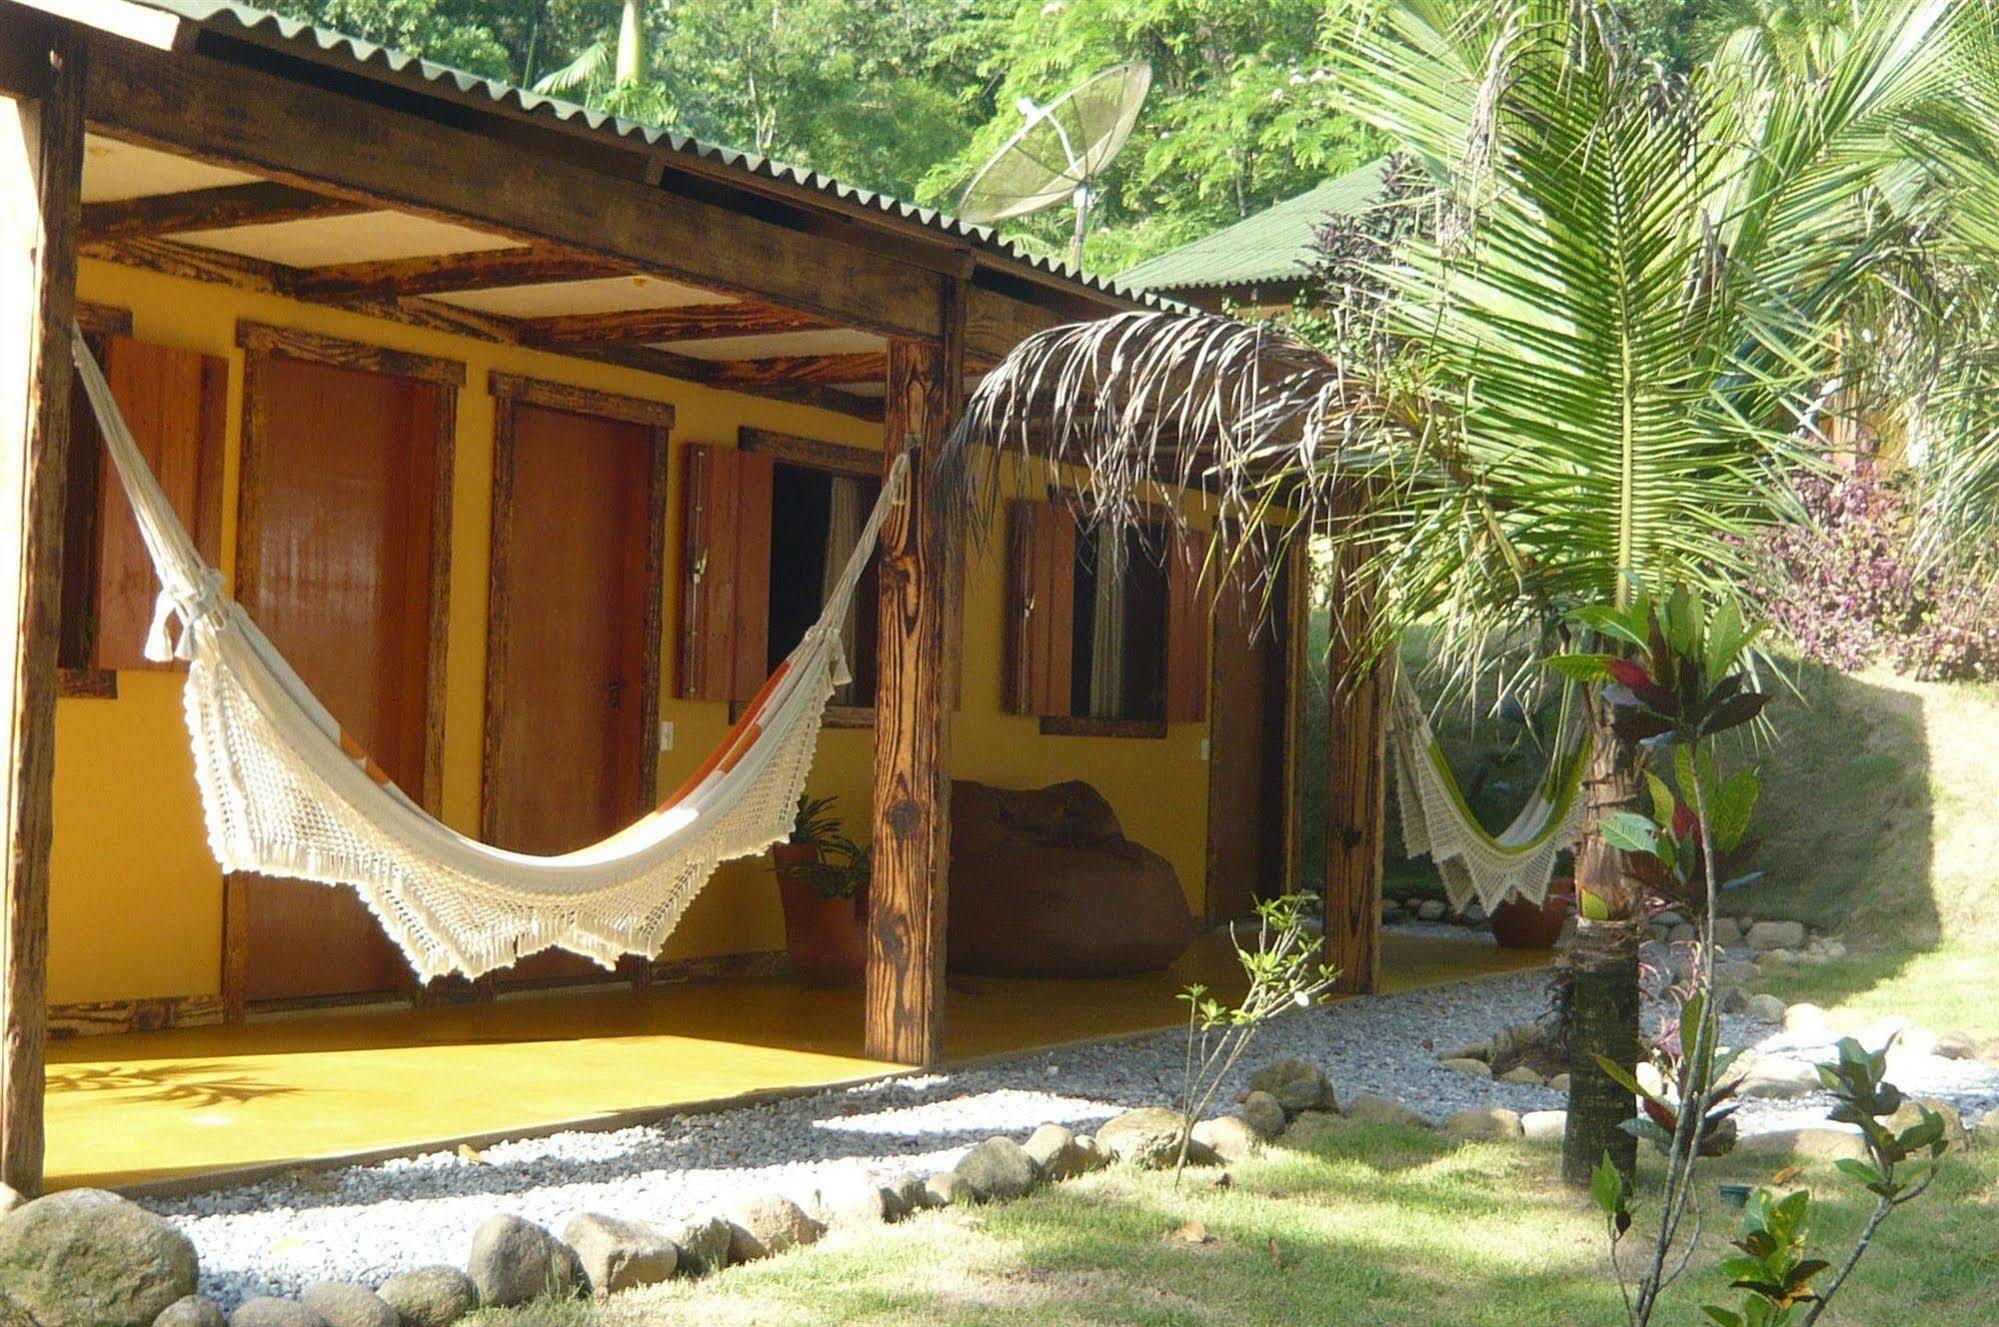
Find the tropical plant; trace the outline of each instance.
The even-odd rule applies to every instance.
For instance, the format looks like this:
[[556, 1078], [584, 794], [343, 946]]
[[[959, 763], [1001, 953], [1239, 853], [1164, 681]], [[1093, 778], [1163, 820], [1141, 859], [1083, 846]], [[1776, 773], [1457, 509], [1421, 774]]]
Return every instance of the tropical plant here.
[[815, 860], [796, 864], [787, 868], [796, 878], [810, 885], [820, 897], [850, 899], [862, 897], [872, 878], [872, 846], [860, 844], [843, 834], [834, 834], [819, 844], [819, 857]]
[[1188, 1005], [1187, 1041], [1181, 1104], [1181, 1135], [1176, 1156], [1176, 1183], [1184, 1168], [1195, 1126], [1263, 1026], [1279, 1014], [1325, 1002], [1338, 975], [1337, 969], [1319, 962], [1307, 926], [1315, 896], [1302, 891], [1255, 903], [1256, 929], [1253, 943], [1246, 945], [1233, 922], [1229, 926], [1230, 939], [1247, 980], [1247, 989], [1241, 1000], [1227, 1004], [1202, 984], [1192, 984], [1176, 997]]
[[[1474, 677], [1495, 651], [1583, 650], [1624, 658], [1643, 648], [1569, 616], [1582, 604], [1633, 609], [1640, 583], [1684, 585], [1729, 598], [1746, 573], [1741, 540], [1796, 513], [1785, 477], [1814, 464], [1841, 321], [1862, 297], [1889, 304], [1873, 282], [1913, 235], [1978, 224], [1999, 191], [1990, 10], [1936, 0], [1885, 0], [1860, 7], [1823, 68], [1776, 59], [1748, 40], [1678, 80], [1629, 55], [1614, 7], [1597, 0], [1484, 0], [1471, 6], [1403, 0], [1378, 25], [1338, 36], [1329, 59], [1343, 107], [1397, 143], [1432, 183], [1432, 220], [1399, 236], [1395, 256], [1369, 268], [1388, 291], [1379, 354], [1337, 363], [1281, 330], [1197, 315], [1133, 314], [1033, 337], [983, 381], [942, 472], [964, 492], [988, 441], [1015, 442], [1090, 469], [1089, 518], [1134, 521], [1152, 483], [1209, 488], [1237, 528], [1275, 514], [1294, 532], [1329, 527], [1335, 562], [1367, 592], [1369, 614], [1341, 615], [1356, 668], [1374, 667], [1387, 642], [1424, 623], [1446, 676]], [[1605, 907], [1604, 923], [1572, 951], [1580, 1007], [1616, 990], [1616, 1013], [1577, 1049], [1632, 1067], [1636, 1044], [1636, 944], [1646, 887], [1603, 828], [1644, 794], [1636, 744], [1591, 690], [1592, 764], [1577, 881]], [[1573, 1075], [1567, 1177], [1584, 1184], [1630, 1106], [1594, 1070]], [[1942, 317], [1916, 287], [1895, 292], [1909, 320]]]
[[842, 822], [834, 812], [837, 802], [837, 796], [813, 797], [801, 793], [799, 799], [789, 840], [791, 844], [824, 847], [838, 835]]

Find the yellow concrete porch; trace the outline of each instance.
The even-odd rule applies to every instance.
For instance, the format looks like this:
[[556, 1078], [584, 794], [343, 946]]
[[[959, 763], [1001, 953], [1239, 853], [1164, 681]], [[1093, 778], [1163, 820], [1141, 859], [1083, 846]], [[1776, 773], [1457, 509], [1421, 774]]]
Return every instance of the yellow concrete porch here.
[[[596, 1125], [763, 1094], [793, 1092], [880, 1076], [898, 1067], [861, 1058], [860, 993], [816, 990], [773, 978], [666, 987], [639, 996], [619, 989], [415, 1010], [397, 1006], [277, 1018], [243, 1025], [80, 1039], [50, 1047], [47, 1096], [49, 1188], [129, 1185], [399, 1152], [575, 1125]], [[1168, 972], [1135, 978], [1077, 981], [953, 979], [947, 1014], [947, 1056], [954, 1061], [1176, 1025], [1184, 1015], [1174, 993], [1195, 980], [1224, 991], [1241, 979], [1225, 938], [1210, 935]], [[1498, 949], [1484, 936], [1414, 936], [1385, 934], [1385, 988], [1405, 990], [1540, 965], [1547, 955]]]

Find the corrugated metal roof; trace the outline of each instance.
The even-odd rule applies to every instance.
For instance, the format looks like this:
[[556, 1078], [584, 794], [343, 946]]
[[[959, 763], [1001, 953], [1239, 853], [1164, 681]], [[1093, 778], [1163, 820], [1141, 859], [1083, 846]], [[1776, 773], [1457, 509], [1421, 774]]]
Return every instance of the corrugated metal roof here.
[[1363, 212], [1380, 198], [1388, 157], [1382, 157], [1214, 233], [1135, 265], [1119, 275], [1120, 282], [1154, 292], [1230, 286], [1301, 279], [1308, 276], [1315, 230], [1331, 215]]
[[1088, 274], [1057, 258], [1035, 254], [987, 227], [964, 222], [942, 212], [848, 185], [821, 173], [602, 112], [474, 74], [329, 29], [228, 0], [140, 0], [208, 29], [269, 37], [400, 79], [455, 88], [461, 94], [483, 95], [503, 107], [589, 129], [810, 191], [957, 239], [966, 240], [996, 255], [1097, 292], [1158, 307], [1172, 304], [1115, 278]]

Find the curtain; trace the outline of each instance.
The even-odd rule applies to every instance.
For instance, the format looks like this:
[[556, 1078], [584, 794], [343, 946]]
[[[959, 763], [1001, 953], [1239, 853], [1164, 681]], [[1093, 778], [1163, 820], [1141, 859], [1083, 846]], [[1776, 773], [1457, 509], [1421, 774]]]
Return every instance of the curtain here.
[[[830, 482], [828, 531], [822, 583], [822, 604], [831, 597], [860, 536], [865, 517], [863, 482], [853, 476], [835, 475]], [[852, 661], [857, 631], [858, 604], [850, 602], [840, 628], [842, 644], [847, 657]], [[853, 683], [836, 688], [832, 698], [833, 704], [852, 704]]]
[[1089, 682], [1091, 718], [1115, 718], [1124, 712], [1127, 601], [1126, 558], [1122, 540], [1114, 527], [1100, 527], [1095, 543], [1095, 591], [1092, 616], [1092, 664]]

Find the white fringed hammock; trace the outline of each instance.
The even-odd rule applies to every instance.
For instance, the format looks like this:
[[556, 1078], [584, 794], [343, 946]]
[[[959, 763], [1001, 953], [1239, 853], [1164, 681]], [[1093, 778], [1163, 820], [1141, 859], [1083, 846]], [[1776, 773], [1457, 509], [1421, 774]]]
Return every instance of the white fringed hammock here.
[[222, 868], [354, 887], [423, 980], [453, 972], [475, 977], [542, 949], [558, 946], [611, 968], [622, 954], [654, 955], [721, 861], [760, 853], [790, 832], [831, 693], [849, 679], [840, 630], [886, 514], [907, 483], [907, 459], [898, 457], [818, 620], [750, 702], [741, 720], [680, 791], [636, 823], [589, 847], [553, 857], [498, 850], [448, 828], [396, 787], [312, 694], [200, 557], [136, 445], [93, 354], [75, 332], [75, 361], [162, 586], [145, 649], [148, 659], [188, 661], [184, 703], [211, 851]]
[[1392, 753], [1404, 846], [1409, 856], [1431, 855], [1454, 909], [1462, 910], [1474, 896], [1488, 912], [1513, 894], [1537, 904], [1544, 902], [1559, 852], [1574, 846], [1581, 832], [1584, 808], [1580, 790], [1589, 755], [1582, 725], [1566, 725], [1556, 739], [1553, 766], [1515, 819], [1498, 835], [1485, 830], [1469, 806], [1428, 723], [1420, 701], [1408, 677], [1399, 670], [1389, 716], [1388, 744]]

